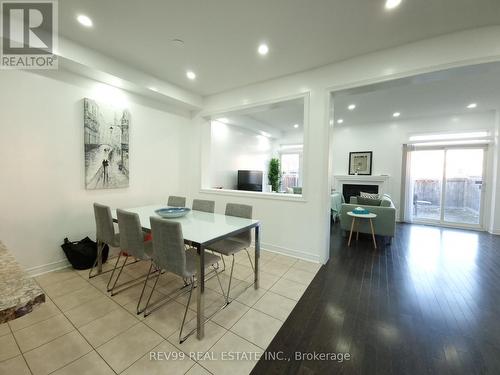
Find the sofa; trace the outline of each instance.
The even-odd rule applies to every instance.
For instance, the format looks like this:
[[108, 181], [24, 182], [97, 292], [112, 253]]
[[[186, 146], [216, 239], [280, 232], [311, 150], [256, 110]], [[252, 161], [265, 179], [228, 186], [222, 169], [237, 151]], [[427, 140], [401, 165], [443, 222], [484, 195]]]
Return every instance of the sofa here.
[[[379, 201], [380, 205], [375, 205], [361, 204], [361, 201], [366, 204], [366, 201], [359, 197], [351, 197], [349, 205], [346, 203], [342, 204], [340, 212], [340, 223], [344, 234], [348, 234], [351, 228], [352, 219], [353, 218], [346, 214], [357, 207], [362, 207], [366, 209], [370, 212], [376, 214], [377, 216], [373, 221], [375, 235], [379, 236], [388, 237], [390, 241], [395, 234], [396, 220], [396, 209], [390, 196], [386, 194], [384, 194]], [[356, 227], [359, 222], [359, 232], [371, 234], [370, 224], [368, 220], [360, 220], [356, 222]], [[377, 203], [379, 202], [373, 201], [372, 203]]]
[[331, 219], [332, 217], [334, 224], [336, 220], [339, 217], [342, 205], [346, 202], [342, 193], [333, 191], [331, 194], [330, 201], [331, 199]]

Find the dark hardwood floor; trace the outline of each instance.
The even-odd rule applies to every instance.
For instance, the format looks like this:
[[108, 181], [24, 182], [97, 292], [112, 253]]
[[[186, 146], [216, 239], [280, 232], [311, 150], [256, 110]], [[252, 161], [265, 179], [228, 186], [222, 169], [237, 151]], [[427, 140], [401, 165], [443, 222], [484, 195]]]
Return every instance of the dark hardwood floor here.
[[[266, 356], [273, 352], [283, 352], [283, 360], [270, 360], [263, 356], [251, 374], [500, 374], [500, 237], [478, 232], [398, 223], [396, 235], [391, 245], [374, 252], [369, 237], [360, 235], [359, 241], [348, 248], [338, 225], [332, 226], [331, 259], [321, 269], [266, 351]], [[294, 352], [327, 353], [349, 352], [352, 359], [341, 362], [320, 360], [294, 360]]]

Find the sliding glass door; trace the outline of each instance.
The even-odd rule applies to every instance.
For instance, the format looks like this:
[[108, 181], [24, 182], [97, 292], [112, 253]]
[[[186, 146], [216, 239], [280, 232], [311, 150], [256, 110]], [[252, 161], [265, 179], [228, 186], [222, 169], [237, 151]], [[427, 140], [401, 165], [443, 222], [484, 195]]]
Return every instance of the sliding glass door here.
[[412, 199], [411, 212], [412, 221], [416, 222], [445, 224], [470, 227], [481, 227], [484, 169], [485, 148], [463, 148], [450, 148], [430, 149], [411, 151], [410, 162], [410, 177], [408, 187], [407, 196]]
[[484, 149], [446, 149], [445, 178], [445, 198], [443, 208], [443, 219], [445, 222], [475, 225], [480, 225], [483, 178], [483, 169]]
[[411, 197], [413, 197], [413, 221], [423, 221], [428, 220], [439, 221], [441, 217], [442, 182], [444, 162], [444, 154], [443, 150], [422, 150], [420, 151], [413, 151], [411, 157], [411, 178], [412, 192]]

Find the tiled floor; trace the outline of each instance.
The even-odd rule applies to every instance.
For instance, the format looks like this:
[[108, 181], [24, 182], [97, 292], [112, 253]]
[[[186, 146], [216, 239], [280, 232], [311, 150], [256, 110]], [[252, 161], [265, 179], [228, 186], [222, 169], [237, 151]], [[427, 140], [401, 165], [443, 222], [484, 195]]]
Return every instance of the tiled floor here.
[[[73, 375], [144, 374], [249, 374], [256, 362], [255, 357], [229, 361], [226, 352], [262, 353], [276, 334], [319, 269], [320, 265], [264, 251], [261, 258], [261, 286], [259, 290], [245, 289], [254, 278], [246, 253], [237, 254], [231, 293], [234, 297], [240, 294], [230, 305], [213, 316], [205, 328], [205, 338], [200, 341], [194, 335], [181, 345], [178, 341], [179, 330], [187, 300], [186, 294], [164, 305], [146, 318], [136, 315], [135, 310], [142, 283], [110, 297], [106, 290], [109, 273], [88, 280], [88, 271], [59, 270], [35, 278], [47, 294], [47, 302], [28, 315], [0, 326], [0, 374], [23, 375], [69, 374]], [[207, 315], [221, 307], [223, 299], [217, 279], [213, 278], [206, 283], [205, 303]], [[162, 275], [152, 300], [164, 297], [183, 284], [175, 276], [168, 274]], [[147, 272], [148, 264], [140, 262], [124, 269], [123, 281], [131, 280]], [[186, 332], [195, 326], [196, 301], [193, 297], [187, 317]], [[150, 360], [150, 351], [173, 353], [170, 360]], [[227, 286], [229, 269], [221, 277], [223, 285]], [[111, 267], [111, 261], [104, 266]]]

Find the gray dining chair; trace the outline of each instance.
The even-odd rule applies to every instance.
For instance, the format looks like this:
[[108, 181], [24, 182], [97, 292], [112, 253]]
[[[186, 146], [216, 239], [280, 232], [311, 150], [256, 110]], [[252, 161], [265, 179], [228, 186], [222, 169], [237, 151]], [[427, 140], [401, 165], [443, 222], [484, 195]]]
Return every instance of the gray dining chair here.
[[210, 213], [214, 213], [215, 209], [215, 201], [209, 200], [193, 199], [192, 209], [196, 211], [200, 211]]
[[[186, 251], [184, 247], [184, 241], [181, 224], [180, 223], [156, 217], [151, 217], [150, 219], [153, 242], [153, 256], [149, 272], [144, 284], [143, 293], [153, 271], [157, 271], [157, 276], [146, 303], [144, 310], [144, 316], [146, 317], [165, 303], [173, 300], [172, 294], [176, 294], [176, 291], [162, 300], [154, 302], [155, 307], [149, 310], [151, 298], [159, 279], [162, 270], [172, 273], [184, 279], [186, 286], [190, 286], [189, 291], [189, 295], [179, 333], [179, 343], [183, 342], [196, 330], [192, 330], [186, 336], [182, 336], [187, 313], [195, 284], [195, 277], [197, 273], [198, 262], [196, 250], [192, 249]], [[221, 257], [209, 253], [205, 253], [204, 262], [206, 267], [213, 265], [222, 291], [224, 293], [217, 270], [215, 266]]]
[[[115, 230], [110, 207], [97, 203], [93, 203], [96, 228], [97, 256], [92, 267], [89, 272], [89, 279], [102, 273], [102, 255], [105, 245], [117, 248], [120, 246], [120, 237], [119, 233], [115, 233]], [[97, 267], [97, 273], [93, 274], [93, 272]]]
[[[249, 230], [228, 238], [216, 242], [208, 246], [207, 249], [225, 256], [232, 256], [230, 276], [227, 292], [224, 294], [226, 299], [226, 305], [230, 303], [230, 292], [235, 260], [235, 254], [243, 250], [247, 253], [252, 269], [255, 270], [250, 254], [248, 250], [251, 244], [251, 231]], [[225, 211], [225, 216], [232, 216], [250, 219], [252, 218], [252, 206], [248, 205], [231, 203], [227, 203]], [[224, 271], [226, 267], [224, 257], [222, 257], [224, 265]]]
[[[210, 213], [214, 213], [215, 209], [215, 201], [207, 200], [195, 199], [193, 200], [192, 209], [194, 211], [198, 211]], [[187, 241], [186, 241], [185, 245], [186, 249], [188, 249], [192, 246], [191, 242]]]
[[168, 200], [167, 205], [171, 207], [186, 207], [186, 199], [185, 197], [175, 196], [169, 196]]
[[[142, 229], [139, 217], [137, 213], [129, 212], [117, 208], [117, 216], [120, 235], [120, 246], [121, 250], [114, 267], [110, 278], [108, 282], [108, 292], [111, 292], [112, 296], [116, 294], [117, 283], [130, 256], [136, 260], [152, 260], [152, 240], [146, 240], [146, 236]], [[118, 274], [111, 287], [110, 287], [121, 256], [125, 257], [122, 265], [119, 269]], [[119, 288], [130, 284], [147, 276], [148, 274], [145, 275], [118, 285]], [[137, 306], [137, 312], [140, 313], [140, 307], [142, 296], [142, 294]]]

